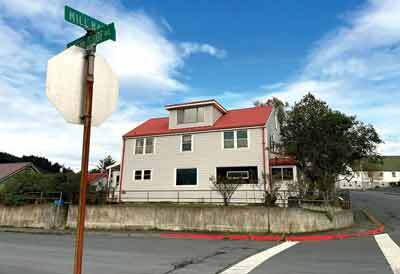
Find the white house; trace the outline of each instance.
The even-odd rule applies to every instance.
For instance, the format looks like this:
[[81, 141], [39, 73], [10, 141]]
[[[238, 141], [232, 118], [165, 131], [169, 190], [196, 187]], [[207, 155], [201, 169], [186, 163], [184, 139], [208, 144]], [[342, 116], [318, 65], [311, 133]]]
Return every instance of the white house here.
[[[123, 136], [123, 153], [121, 165], [121, 172], [120, 197], [122, 201], [167, 201], [208, 202], [220, 199], [220, 195], [212, 190], [212, 184], [210, 177], [218, 178], [241, 179], [245, 182], [234, 195], [233, 202], [259, 202], [265, 189], [269, 189], [272, 175], [277, 183], [296, 180], [296, 168], [294, 163], [288, 162], [281, 165], [276, 160], [278, 156], [273, 153], [273, 147], [279, 140], [279, 124], [274, 108], [270, 105], [239, 109], [228, 110], [215, 100], [199, 101], [165, 106], [168, 113], [167, 117], [149, 119]], [[274, 159], [274, 165], [270, 165], [270, 159]]]
[[339, 176], [338, 183], [338, 187], [342, 189], [366, 189], [378, 187], [387, 187], [393, 184], [400, 184], [400, 156], [382, 156], [382, 164], [375, 164], [371, 165], [367, 168], [362, 166], [366, 166], [365, 163], [361, 163], [359, 166], [353, 167], [351, 171], [351, 175], [347, 176]]

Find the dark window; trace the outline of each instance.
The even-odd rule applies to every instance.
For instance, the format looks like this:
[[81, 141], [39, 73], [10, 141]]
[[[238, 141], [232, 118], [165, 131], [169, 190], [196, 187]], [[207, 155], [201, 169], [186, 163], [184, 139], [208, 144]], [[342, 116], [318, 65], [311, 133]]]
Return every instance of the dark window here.
[[143, 179], [146, 180], [151, 180], [151, 170], [144, 170], [143, 173]]
[[240, 166], [238, 167], [217, 167], [217, 180], [220, 178], [232, 179], [233, 180], [242, 179], [244, 183], [253, 184], [257, 184], [258, 182], [258, 171], [256, 166]]
[[135, 180], [141, 180], [142, 178], [142, 170], [135, 170], [134, 177]]
[[234, 131], [228, 131], [224, 132], [224, 147], [225, 149], [234, 148]]
[[293, 168], [283, 168], [282, 171], [282, 176], [283, 180], [293, 180]]
[[197, 185], [197, 169], [193, 168], [187, 168], [183, 169], [176, 169], [176, 185], [179, 186], [185, 186]]
[[182, 138], [182, 151], [192, 151], [192, 135], [183, 135]]
[[272, 169], [272, 179], [274, 182], [289, 181], [293, 180], [294, 179], [293, 172], [293, 168], [291, 167], [289, 168], [275, 167], [273, 168]]
[[272, 180], [275, 182], [280, 182], [282, 179], [282, 173], [281, 168], [272, 168]]

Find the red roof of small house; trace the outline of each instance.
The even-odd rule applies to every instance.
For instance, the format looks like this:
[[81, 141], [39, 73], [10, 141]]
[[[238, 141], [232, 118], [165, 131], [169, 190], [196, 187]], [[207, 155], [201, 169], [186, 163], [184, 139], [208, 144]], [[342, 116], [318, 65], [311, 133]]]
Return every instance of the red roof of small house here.
[[107, 177], [107, 173], [89, 173], [88, 176], [87, 180], [88, 184], [95, 183], [102, 178]]
[[296, 165], [297, 163], [297, 161], [292, 157], [279, 157], [275, 158], [271, 158], [269, 162], [271, 166], [275, 166], [292, 165]]
[[0, 181], [17, 173], [27, 168], [31, 168], [36, 171], [38, 170], [33, 166], [33, 164], [29, 162], [21, 162], [19, 163], [4, 163], [0, 164]]
[[229, 110], [224, 114], [211, 126], [204, 126], [173, 129], [169, 128], [169, 117], [157, 118], [153, 118], [146, 121], [124, 135], [125, 138], [143, 136], [162, 135], [189, 132], [197, 132], [214, 130], [225, 129], [240, 128], [261, 126], [265, 125], [272, 111], [272, 106], [258, 106], [256, 107], [239, 109]]

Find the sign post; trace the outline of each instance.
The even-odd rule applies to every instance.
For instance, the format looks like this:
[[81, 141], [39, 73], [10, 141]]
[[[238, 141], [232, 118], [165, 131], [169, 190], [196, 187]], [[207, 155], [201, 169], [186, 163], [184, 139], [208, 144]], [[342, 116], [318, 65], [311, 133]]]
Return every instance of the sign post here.
[[82, 118], [84, 126], [83, 135], [83, 140], [82, 153], [80, 189], [79, 198], [79, 207], [77, 227], [75, 249], [74, 270], [74, 274], [81, 274], [82, 272], [83, 249], [84, 243], [84, 235], [85, 223], [86, 207], [87, 185], [89, 157], [90, 144], [91, 124], [92, 107], [93, 97], [94, 68], [95, 46], [91, 47], [93, 48], [87, 50], [86, 56], [87, 60], [86, 84], [87, 88], [84, 103], [84, 110]]
[[[86, 205], [88, 168], [89, 162], [90, 139], [92, 122], [96, 125], [100, 123], [114, 110], [118, 93], [118, 82], [115, 76], [104, 60], [100, 58], [99, 62], [96, 61], [100, 68], [95, 68], [95, 61], [96, 45], [108, 40], [116, 41], [116, 35], [114, 23], [106, 24], [68, 6], [65, 6], [64, 15], [65, 20], [86, 30], [86, 35], [68, 43], [67, 50], [49, 60], [47, 75], [46, 93], [50, 100], [63, 115], [67, 122], [83, 124], [83, 137], [79, 205], [76, 236], [74, 266], [73, 274], [82, 274], [82, 269]], [[98, 85], [93, 83], [97, 74], [99, 76]], [[93, 94], [98, 90], [101, 98]], [[93, 112], [93, 105], [99, 107]], [[85, 55], [85, 61], [81, 60]]]

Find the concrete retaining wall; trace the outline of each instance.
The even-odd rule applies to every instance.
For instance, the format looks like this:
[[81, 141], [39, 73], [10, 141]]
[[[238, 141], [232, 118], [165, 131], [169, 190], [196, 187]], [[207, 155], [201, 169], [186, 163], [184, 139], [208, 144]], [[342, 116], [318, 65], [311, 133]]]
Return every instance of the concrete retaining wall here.
[[[182, 231], [203, 231], [248, 232], [296, 233], [322, 231], [343, 228], [353, 225], [353, 213], [348, 210], [344, 210], [333, 212], [329, 214], [322, 212], [311, 211], [298, 208], [275, 208], [251, 207], [217, 207], [163, 206], [150, 205], [152, 206], [106, 205], [104, 206], [88, 206], [86, 218], [86, 227], [92, 229], [143, 229], [147, 230], [152, 229]], [[77, 210], [77, 206], [71, 206], [68, 212], [67, 227], [76, 228]]]
[[65, 226], [67, 214], [67, 207], [59, 207], [58, 209], [54, 205], [48, 204], [43, 205], [29, 205], [16, 207], [12, 207], [0, 206], [0, 226], [12, 227], [25, 228], [43, 228], [47, 229], [52, 228], [61, 228]]

